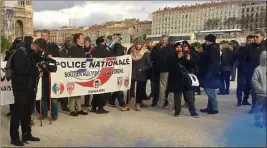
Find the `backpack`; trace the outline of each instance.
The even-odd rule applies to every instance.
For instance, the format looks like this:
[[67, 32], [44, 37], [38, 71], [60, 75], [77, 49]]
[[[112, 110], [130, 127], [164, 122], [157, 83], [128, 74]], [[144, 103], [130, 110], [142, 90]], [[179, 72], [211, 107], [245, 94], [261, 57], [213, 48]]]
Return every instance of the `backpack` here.
[[12, 58], [14, 55], [18, 50], [22, 50], [25, 54], [26, 56], [26, 49], [24, 47], [20, 47], [19, 49], [13, 51], [13, 52], [8, 59], [6, 64], [5, 71], [5, 76], [8, 81], [11, 80], [13, 74], [12, 65]]

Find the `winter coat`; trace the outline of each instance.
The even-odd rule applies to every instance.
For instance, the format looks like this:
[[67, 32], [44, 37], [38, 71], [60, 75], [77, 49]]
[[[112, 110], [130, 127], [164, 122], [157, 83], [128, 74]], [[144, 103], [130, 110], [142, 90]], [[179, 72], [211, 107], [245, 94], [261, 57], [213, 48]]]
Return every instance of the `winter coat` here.
[[93, 51], [92, 50], [92, 54], [91, 52], [93, 58], [100, 58], [111, 57], [112, 55], [108, 49], [107, 46], [103, 45], [99, 44], [101, 45], [97, 45]]
[[58, 45], [52, 42], [48, 42], [47, 47], [48, 48], [43, 50], [45, 51], [47, 55], [50, 55], [51, 53], [52, 57], [60, 57], [59, 52], [60, 49], [59, 49]]
[[252, 79], [252, 85], [254, 89], [256, 94], [260, 96], [267, 97], [267, 86], [266, 88], [267, 83], [266, 81], [267, 73], [266, 69], [267, 65], [265, 63], [267, 59], [267, 51], [263, 51], [260, 56], [260, 65], [255, 69]]
[[230, 49], [226, 49], [222, 51], [221, 58], [221, 71], [223, 71], [232, 72], [233, 70], [234, 62], [235, 64], [234, 57], [234, 51], [233, 51]]
[[39, 59], [37, 55], [33, 52], [26, 51], [24, 47], [24, 49], [19, 48], [21, 49], [17, 49], [16, 53], [13, 55], [12, 60], [12, 68], [13, 72], [11, 80], [12, 88], [13, 88], [13, 92], [19, 91], [20, 92], [27, 92], [34, 91], [37, 85], [38, 71], [36, 65]]
[[69, 49], [67, 48], [63, 48], [59, 51], [60, 57], [68, 58], [69, 56]]
[[245, 67], [244, 63], [245, 55], [247, 51], [248, 45], [244, 45], [246, 46], [241, 46], [236, 54], [237, 65], [239, 73], [242, 73], [242, 75], [245, 71]]
[[256, 67], [259, 66], [260, 62], [259, 63], [260, 56], [262, 52], [262, 51], [266, 51], [267, 49], [266, 44], [266, 40], [265, 40], [260, 43], [262, 44], [258, 44], [254, 43], [249, 45], [245, 55], [244, 61], [245, 69], [245, 73], [248, 77], [252, 77], [252, 75]]
[[172, 67], [171, 68], [169, 64], [170, 62], [170, 58], [175, 51], [175, 48], [174, 50], [173, 46], [168, 45], [165, 47], [161, 47], [161, 45], [159, 44], [154, 47], [153, 48], [151, 52], [151, 56], [152, 66], [154, 72], [159, 73], [168, 72]]
[[219, 81], [220, 63], [220, 48], [218, 44], [214, 43], [205, 46], [203, 51], [204, 51], [201, 58], [201, 65], [199, 70], [200, 82], [200, 86], [206, 88], [210, 88], [217, 89], [219, 86]]
[[77, 44], [74, 45], [70, 48], [68, 53], [69, 55], [69, 57], [74, 58], [85, 58], [86, 57], [85, 52], [83, 46], [81, 46]]
[[151, 67], [150, 56], [148, 50], [146, 48], [140, 49], [142, 50], [138, 53], [135, 48], [134, 46], [131, 51], [132, 61], [132, 80], [143, 81], [144, 83], [147, 79], [147, 72], [150, 68]]
[[124, 55], [124, 48], [121, 44], [117, 43], [115, 43], [113, 47], [113, 49], [111, 49], [111, 54], [114, 56], [120, 56]]
[[179, 60], [177, 55], [176, 52], [173, 52], [171, 56], [169, 57], [170, 67], [172, 67], [169, 71], [167, 87], [167, 92], [174, 93], [181, 93], [183, 91], [184, 87], [183, 74], [179, 65], [180, 60]]

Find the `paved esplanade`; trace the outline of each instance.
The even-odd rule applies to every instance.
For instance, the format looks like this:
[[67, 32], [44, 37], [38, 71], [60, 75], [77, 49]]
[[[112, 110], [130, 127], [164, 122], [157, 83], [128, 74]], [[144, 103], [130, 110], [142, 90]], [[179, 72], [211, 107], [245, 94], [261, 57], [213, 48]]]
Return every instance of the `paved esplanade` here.
[[[72, 117], [64, 113], [60, 113], [58, 120], [50, 125], [48, 120], [44, 120], [43, 127], [40, 127], [40, 123], [36, 116], [35, 121], [35, 126], [33, 126], [33, 135], [41, 138], [41, 142], [31, 142], [25, 146], [38, 147], [69, 147], [74, 146], [87, 147], [102, 146], [100, 147], [110, 146], [114, 146], [122, 147], [129, 146], [133, 147], [164, 146], [220, 146], [262, 146], [266, 145], [266, 129], [259, 129], [254, 127], [253, 116], [247, 114], [250, 107], [246, 106], [236, 107], [235, 89], [233, 89], [230, 96], [218, 96], [220, 115], [209, 115], [201, 113], [199, 119], [190, 117], [187, 109], [183, 109], [181, 116], [176, 118], [171, 115], [174, 113], [166, 110], [159, 110], [155, 108], [147, 108], [139, 112], [132, 110], [129, 112], [121, 112], [118, 108], [106, 107], [111, 113], [104, 115], [98, 115], [91, 113], [87, 116]], [[5, 147], [10, 146], [9, 129], [9, 118], [5, 117], [9, 107], [7, 106], [1, 108], [1, 146]], [[196, 105], [198, 110], [206, 107], [207, 98], [206, 95], [196, 96]], [[236, 83], [232, 83], [232, 88], [236, 87]]]

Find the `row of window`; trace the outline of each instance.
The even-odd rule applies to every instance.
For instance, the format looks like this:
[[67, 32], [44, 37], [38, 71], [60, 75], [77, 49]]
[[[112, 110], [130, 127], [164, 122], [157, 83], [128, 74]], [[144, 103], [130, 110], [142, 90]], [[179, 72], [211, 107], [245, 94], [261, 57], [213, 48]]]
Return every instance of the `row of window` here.
[[[249, 12], [254, 12], [254, 7], [251, 7], [251, 9], [249, 8], [244, 8], [242, 9], [242, 13]], [[262, 11], [266, 11], [266, 6], [261, 6], [263, 7], [255, 7], [255, 11], [257, 12]], [[245, 12], [245, 10], [246, 10], [246, 11]]]

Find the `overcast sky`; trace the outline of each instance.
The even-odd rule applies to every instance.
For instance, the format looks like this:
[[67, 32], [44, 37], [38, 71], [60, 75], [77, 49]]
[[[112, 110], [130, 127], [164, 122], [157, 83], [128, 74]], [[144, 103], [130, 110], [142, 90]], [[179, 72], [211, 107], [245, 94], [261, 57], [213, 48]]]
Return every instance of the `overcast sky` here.
[[174, 7], [179, 5], [188, 4], [200, 3], [202, 1], [107, 1], [103, 2], [93, 1], [33, 1], [33, 6], [34, 12], [33, 17], [34, 29], [45, 29], [43, 28], [52, 29], [52, 28], [56, 29], [69, 24], [70, 17], [72, 21], [72, 25], [79, 26], [88, 26], [96, 24], [101, 24], [107, 21], [117, 21], [122, 20], [128, 18], [138, 18], [141, 20], [151, 20], [152, 18], [151, 13], [157, 10], [166, 6], [170, 7]]

